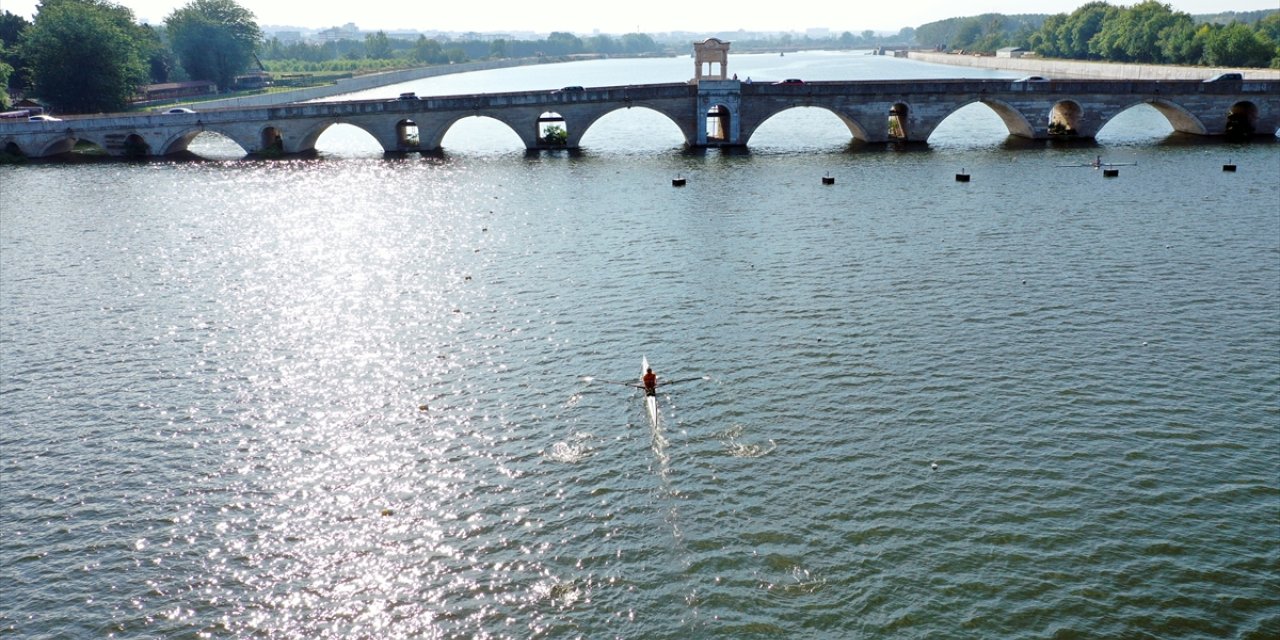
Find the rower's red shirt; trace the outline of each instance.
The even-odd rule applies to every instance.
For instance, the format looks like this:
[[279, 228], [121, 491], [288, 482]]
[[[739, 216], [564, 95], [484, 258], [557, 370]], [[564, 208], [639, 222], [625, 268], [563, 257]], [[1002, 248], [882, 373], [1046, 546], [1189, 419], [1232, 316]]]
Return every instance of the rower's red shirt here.
[[645, 387], [651, 389], [656, 387], [656, 383], [657, 375], [651, 371], [648, 371], [643, 377], [643, 383]]

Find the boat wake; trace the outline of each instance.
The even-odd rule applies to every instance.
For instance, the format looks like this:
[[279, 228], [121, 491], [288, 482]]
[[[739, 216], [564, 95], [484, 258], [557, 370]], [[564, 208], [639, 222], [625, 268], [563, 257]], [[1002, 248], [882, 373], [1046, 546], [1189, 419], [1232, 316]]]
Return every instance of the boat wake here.
[[739, 438], [746, 429], [743, 425], [737, 424], [720, 434], [722, 440], [728, 453], [733, 457], [756, 458], [767, 455], [776, 449], [776, 443], [770, 438], [766, 444], [749, 444], [740, 442]]

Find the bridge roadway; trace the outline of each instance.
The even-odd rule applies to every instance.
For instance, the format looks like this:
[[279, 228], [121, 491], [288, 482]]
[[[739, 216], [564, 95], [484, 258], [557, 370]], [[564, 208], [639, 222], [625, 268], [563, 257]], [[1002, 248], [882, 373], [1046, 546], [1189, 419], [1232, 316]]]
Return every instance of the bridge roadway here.
[[[1176, 131], [1206, 136], [1243, 135], [1274, 136], [1280, 127], [1280, 80], [1216, 81], [1073, 80], [1042, 82], [999, 80], [924, 80], [834, 81], [781, 84], [704, 79], [700, 84], [682, 83], [594, 87], [579, 90], [531, 91], [383, 100], [330, 101], [261, 107], [223, 108], [187, 114], [118, 114], [70, 117], [53, 122], [0, 121], [0, 151], [38, 159], [68, 153], [80, 140], [95, 143], [114, 156], [163, 156], [183, 151], [198, 134], [208, 131], [225, 135], [251, 154], [295, 154], [313, 151], [316, 140], [330, 126], [342, 123], [359, 127], [374, 137], [386, 152], [437, 152], [448, 129], [461, 118], [486, 115], [511, 127], [528, 150], [578, 148], [583, 136], [599, 118], [618, 109], [647, 108], [667, 116], [679, 129], [689, 147], [746, 146], [756, 130], [771, 117], [793, 107], [815, 107], [829, 110], [847, 125], [852, 138], [872, 143], [893, 141], [924, 142], [945, 118], [970, 103], [985, 103], [1003, 120], [1010, 134], [1039, 140], [1064, 135], [1091, 139], [1113, 117], [1134, 105], [1149, 104], [1161, 112]], [[548, 125], [559, 125], [568, 132], [563, 143], [543, 137]]]

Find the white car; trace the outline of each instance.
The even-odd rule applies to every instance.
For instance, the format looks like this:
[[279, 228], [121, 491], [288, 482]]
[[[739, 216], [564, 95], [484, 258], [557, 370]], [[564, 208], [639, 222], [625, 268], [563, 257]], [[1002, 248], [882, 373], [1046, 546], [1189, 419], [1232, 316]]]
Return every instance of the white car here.
[[192, 114], [197, 112], [193, 109], [182, 107], [175, 107], [164, 111], [163, 114]]
[[38, 122], [46, 122], [61, 121], [61, 119], [53, 116], [42, 114], [34, 115], [28, 117], [29, 121]]

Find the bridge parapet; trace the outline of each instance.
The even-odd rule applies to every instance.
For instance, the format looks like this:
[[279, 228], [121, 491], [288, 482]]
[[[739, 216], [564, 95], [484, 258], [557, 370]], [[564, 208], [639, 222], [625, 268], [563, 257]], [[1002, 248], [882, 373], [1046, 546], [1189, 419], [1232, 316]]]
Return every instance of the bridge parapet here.
[[[487, 116], [511, 126], [528, 149], [575, 148], [596, 120], [615, 110], [641, 106], [659, 112], [676, 124], [689, 146], [743, 146], [768, 118], [793, 107], [819, 107], [833, 112], [848, 126], [852, 138], [873, 142], [895, 140], [926, 141], [940, 123], [957, 110], [976, 101], [993, 109], [1014, 135], [1041, 139], [1063, 134], [1091, 138], [1115, 115], [1137, 104], [1150, 104], [1166, 116], [1176, 131], [1213, 136], [1231, 133], [1273, 135], [1280, 126], [1280, 80], [1218, 82], [1115, 80], [1068, 80], [1039, 82], [959, 79], [919, 80], [829, 81], [797, 84], [741, 83], [735, 80], [617, 86], [426, 97], [420, 99], [339, 101], [207, 110], [190, 114], [122, 114], [70, 117], [60, 122], [0, 122], [0, 149], [37, 158], [67, 152], [78, 141], [97, 142], [113, 155], [164, 155], [180, 151], [203, 130], [226, 135], [251, 154], [274, 150], [285, 153], [309, 152], [324, 129], [335, 124], [351, 124], [369, 132], [387, 152], [437, 150], [449, 128], [463, 117]], [[564, 123], [569, 133], [562, 145], [543, 141], [540, 128], [548, 118]]]

